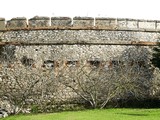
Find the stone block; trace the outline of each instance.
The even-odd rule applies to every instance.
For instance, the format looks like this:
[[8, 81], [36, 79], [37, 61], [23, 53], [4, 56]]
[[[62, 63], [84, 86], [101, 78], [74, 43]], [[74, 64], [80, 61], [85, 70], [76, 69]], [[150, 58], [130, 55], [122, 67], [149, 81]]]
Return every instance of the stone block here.
[[66, 27], [71, 26], [72, 20], [71, 18], [67, 17], [52, 17], [51, 20], [51, 26], [54, 27]]
[[48, 17], [42, 17], [36, 16], [34, 17], [30, 19], [29, 18], [28, 24], [29, 22], [29, 28], [36, 28], [49, 27], [50, 25], [50, 18]]
[[159, 30], [160, 30], [160, 21], [157, 21], [156, 24], [156, 29]]
[[120, 29], [126, 29], [127, 27], [127, 20], [125, 19], [116, 19], [117, 24], [117, 28]]
[[145, 30], [150, 29], [156, 29], [156, 22], [155, 21], [151, 21], [141, 20], [139, 21], [138, 22], [139, 28], [142, 29], [147, 29]]
[[18, 17], [16, 18], [12, 18], [11, 20], [7, 21], [7, 26], [6, 24], [7, 29], [22, 29], [27, 28], [27, 19], [24, 17]]
[[73, 26], [76, 27], [93, 27], [94, 25], [94, 18], [90, 17], [74, 17], [73, 20]]
[[132, 19], [127, 19], [127, 29], [138, 29], [138, 20]]
[[0, 18], [0, 30], [5, 30], [5, 19], [4, 18]]
[[95, 18], [95, 26], [99, 28], [107, 28], [111, 29], [116, 28], [117, 25], [116, 20], [115, 18]]

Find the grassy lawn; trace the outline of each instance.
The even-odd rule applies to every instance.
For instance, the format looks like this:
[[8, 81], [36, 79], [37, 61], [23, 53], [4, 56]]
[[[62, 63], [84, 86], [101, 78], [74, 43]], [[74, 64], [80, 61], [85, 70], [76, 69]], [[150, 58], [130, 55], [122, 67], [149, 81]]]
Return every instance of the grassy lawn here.
[[1, 120], [160, 120], [160, 109], [106, 109], [102, 110], [90, 110], [82, 111], [68, 112], [54, 113], [46, 114], [28, 115], [23, 115], [11, 116], [7, 118], [0, 119]]

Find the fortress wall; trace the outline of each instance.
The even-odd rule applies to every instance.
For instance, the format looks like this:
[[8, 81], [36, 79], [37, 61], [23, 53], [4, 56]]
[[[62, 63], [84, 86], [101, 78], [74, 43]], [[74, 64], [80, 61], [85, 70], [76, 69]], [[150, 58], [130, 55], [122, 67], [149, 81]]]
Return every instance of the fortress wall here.
[[[38, 90], [45, 89], [47, 81], [54, 81], [56, 76], [55, 72], [63, 67], [67, 70], [68, 63], [74, 66], [74, 62], [81, 63], [89, 63], [96, 61], [100, 61], [103, 65], [104, 69], [108, 68], [120, 62], [125, 64], [125, 62], [130, 64], [135, 61], [141, 64], [147, 68], [145, 72], [141, 77], [145, 80], [150, 80], [153, 73], [153, 71], [149, 70], [149, 59], [150, 61], [153, 46], [127, 45], [131, 43], [146, 42], [158, 42], [160, 35], [160, 21], [147, 20], [104, 18], [80, 17], [74, 17], [73, 19], [68, 17], [40, 17], [36, 16], [36, 17], [29, 19], [23, 17], [19, 18], [14, 18], [6, 22], [4, 18], [0, 18], [0, 41], [7, 44], [0, 46], [0, 71], [1, 69], [0, 77], [0, 81], [6, 85], [13, 86], [13, 88], [6, 89], [11, 91], [16, 90], [14, 84], [17, 79], [13, 78], [18, 76], [18, 79], [25, 79], [24, 75], [26, 76], [30, 74], [39, 76], [33, 77], [33, 81], [38, 78], [43, 80], [39, 83], [42, 88], [35, 90], [38, 94], [39, 93], [43, 92]], [[56, 96], [55, 99], [59, 101], [72, 100], [77, 97], [77, 94], [73, 92], [70, 88], [65, 88], [61, 83], [56, 83], [56, 92], [45, 94], [51, 94], [46, 97], [46, 100], [50, 99], [51, 96]], [[10, 77], [3, 77], [7, 74]], [[20, 43], [15, 45], [11, 43]], [[26, 77], [27, 81], [30, 77]], [[92, 64], [89, 65], [92, 67]], [[23, 81], [20, 82], [23, 84]], [[10, 76], [12, 75], [15, 77]], [[39, 95], [36, 100], [38, 99]]]

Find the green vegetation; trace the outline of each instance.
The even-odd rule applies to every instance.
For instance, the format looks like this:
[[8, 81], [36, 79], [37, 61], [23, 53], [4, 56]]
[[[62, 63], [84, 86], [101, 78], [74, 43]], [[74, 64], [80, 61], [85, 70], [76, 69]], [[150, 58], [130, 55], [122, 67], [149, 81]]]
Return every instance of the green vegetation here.
[[91, 110], [81, 111], [67, 112], [55, 113], [45, 114], [27, 115], [23, 115], [9, 116], [11, 117], [0, 119], [3, 120], [159, 120], [160, 118], [160, 109], [103, 109], [101, 110]]

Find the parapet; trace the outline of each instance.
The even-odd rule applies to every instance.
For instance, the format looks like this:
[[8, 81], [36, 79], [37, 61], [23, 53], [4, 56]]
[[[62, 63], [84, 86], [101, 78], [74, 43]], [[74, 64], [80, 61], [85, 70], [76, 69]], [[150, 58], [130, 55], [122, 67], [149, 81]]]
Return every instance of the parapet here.
[[138, 21], [139, 25], [138, 23], [140, 29], [152, 29], [150, 30], [155, 29], [156, 29], [156, 21], [146, 20], [140, 20]]
[[10, 19], [12, 20], [7, 21], [6, 28], [9, 29], [23, 29], [27, 27], [27, 19], [24, 17], [19, 17], [15, 18]]
[[5, 30], [5, 19], [4, 18], [0, 18], [0, 30]]
[[0, 31], [15, 30], [20, 30], [25, 29], [23, 30], [48, 29], [60, 29], [83, 30], [83, 29], [86, 30], [114, 30], [133, 31], [147, 31], [160, 32], [160, 21], [154, 20], [144, 20], [136, 19], [118, 18], [107, 18], [99, 17], [95, 18], [91, 17], [74, 17], [73, 19], [69, 17], [46, 17], [36, 16], [28, 20], [24, 17], [21, 17], [13, 18], [10, 20], [6, 22], [4, 18], [0, 18]]
[[54, 27], [70, 27], [72, 23], [72, 19], [68, 17], [51, 17], [51, 26]]
[[138, 23], [139, 25], [138, 20], [132, 19], [127, 19], [124, 21], [128, 22], [126, 23], [127, 25], [127, 29], [134, 30], [135, 28], [135, 30], [139, 28], [139, 27]]
[[85, 28], [89, 27], [93, 27], [94, 25], [94, 18], [90, 17], [74, 17], [73, 20], [73, 27], [85, 27]]
[[29, 23], [28, 27], [31, 28], [36, 28], [49, 27], [50, 25], [50, 18], [48, 17], [42, 17], [36, 16], [34, 17], [30, 19], [29, 18], [28, 25]]
[[111, 29], [115, 29], [117, 25], [116, 23], [116, 19], [114, 18], [95, 18], [95, 26], [98, 28], [102, 28], [102, 29], [106, 28]]

